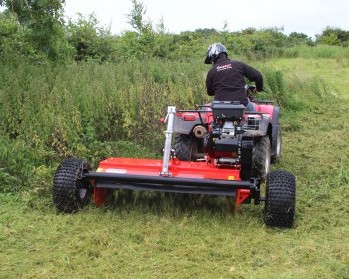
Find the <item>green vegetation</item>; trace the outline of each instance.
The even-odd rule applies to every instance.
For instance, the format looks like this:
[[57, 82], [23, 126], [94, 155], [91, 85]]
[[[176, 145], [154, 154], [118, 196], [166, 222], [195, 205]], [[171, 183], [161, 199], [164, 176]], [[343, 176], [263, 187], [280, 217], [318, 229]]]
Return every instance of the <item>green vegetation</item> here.
[[318, 45], [314, 47], [309, 47], [302, 45], [298, 45], [293, 47], [287, 48], [283, 50], [282, 57], [291, 58], [301, 57], [304, 58], [331, 58], [335, 59], [339, 61], [344, 60], [349, 58], [349, 51], [348, 47], [331, 46], [325, 45]]
[[[0, 278], [327, 278], [349, 278], [349, 191], [349, 125], [347, 118], [349, 107], [349, 57], [346, 31], [328, 28], [313, 43], [305, 34], [293, 33], [287, 36], [281, 30], [272, 28], [258, 30], [251, 28], [237, 32], [204, 29], [178, 34], [166, 34], [161, 23], [155, 31], [152, 23], [143, 20], [144, 6], [133, 0], [134, 8], [128, 19], [134, 30], [115, 37], [106, 29], [96, 27], [98, 22], [93, 16], [66, 23], [61, 22], [61, 1], [18, 1], [16, 6], [9, 5], [14, 1], [0, 1], [0, 5], [7, 5], [8, 10], [0, 15], [0, 252]], [[51, 199], [52, 175], [62, 158], [72, 156], [84, 157], [96, 168], [99, 161], [109, 156], [132, 157], [161, 157], [165, 126], [159, 125], [159, 118], [165, 115], [168, 104], [187, 110], [211, 100], [205, 93], [204, 79], [209, 66], [203, 64], [206, 48], [214, 41], [222, 41], [231, 51], [231, 57], [244, 59], [263, 72], [267, 91], [259, 95], [261, 99], [270, 98], [282, 107], [283, 157], [273, 168], [290, 170], [297, 178], [297, 203], [295, 228], [285, 230], [266, 228], [262, 220], [263, 206], [243, 205], [240, 214], [233, 216], [228, 212], [224, 198], [119, 191], [106, 207], [96, 208], [92, 205], [75, 214], [57, 214]], [[51, 21], [50, 30], [41, 29]]]
[[[303, 33], [293, 32], [289, 35], [285, 35], [282, 28], [248, 28], [243, 30], [231, 32], [226, 24], [221, 30], [209, 29], [198, 29], [194, 31], [184, 31], [179, 34], [173, 34], [167, 33], [162, 19], [158, 24], [145, 19], [146, 8], [141, 1], [131, 0], [132, 8], [125, 18], [132, 28], [118, 35], [112, 34], [109, 27], [100, 26], [98, 19], [92, 14], [86, 17], [79, 15], [77, 20], [64, 21], [63, 0], [42, 0], [24, 1], [0, 0], [0, 6], [7, 8], [0, 15], [0, 57], [2, 61], [7, 60], [12, 61], [14, 57], [25, 57], [32, 62], [43, 64], [49, 61], [55, 63], [65, 63], [69, 61], [83, 61], [114, 62], [127, 61], [131, 58], [143, 59], [153, 58], [179, 61], [200, 60], [210, 44], [218, 41], [222, 43], [236, 56], [257, 59], [263, 58], [278, 57], [284, 55], [293, 57], [300, 55], [299, 47], [324, 45], [338, 48], [347, 48], [349, 40], [349, 31], [343, 30], [339, 28], [327, 27], [314, 40]], [[322, 54], [327, 56], [334, 51], [322, 48]], [[314, 53], [306, 48], [308, 52]]]
[[[2, 264], [0, 278], [25, 278], [70, 277], [85, 278], [106, 277], [123, 278], [127, 277], [144, 278], [162, 277], [175, 278], [199, 277], [204, 278], [348, 278], [349, 255], [347, 189], [349, 182], [348, 137], [349, 125], [346, 121], [349, 95], [336, 75], [335, 69], [339, 69], [343, 77], [349, 70], [348, 64], [331, 59], [312, 59], [298, 58], [272, 60], [255, 65], [263, 69], [267, 83], [267, 95], [282, 104], [283, 158], [274, 168], [291, 170], [298, 178], [296, 228], [288, 230], [266, 229], [261, 218], [262, 206], [245, 205], [237, 217], [229, 215], [223, 198], [120, 192], [108, 206], [98, 209], [92, 205], [74, 215], [57, 215], [52, 204], [50, 192], [53, 171], [62, 157], [72, 155], [87, 157], [95, 166], [97, 161], [107, 156], [123, 156], [150, 157], [159, 156], [159, 148], [163, 140], [157, 120], [164, 112], [167, 104], [189, 107], [206, 100], [202, 88], [205, 66], [192, 67], [192, 63], [147, 62], [124, 65], [102, 65], [93, 63], [47, 68], [52, 66], [7, 65], [1, 74], [4, 81], [0, 90], [3, 109], [1, 119], [1, 161], [0, 178], [2, 186], [0, 220], [2, 235], [0, 241]], [[144, 133], [138, 133], [137, 123], [142, 123]], [[14, 73], [21, 82], [14, 82]]]

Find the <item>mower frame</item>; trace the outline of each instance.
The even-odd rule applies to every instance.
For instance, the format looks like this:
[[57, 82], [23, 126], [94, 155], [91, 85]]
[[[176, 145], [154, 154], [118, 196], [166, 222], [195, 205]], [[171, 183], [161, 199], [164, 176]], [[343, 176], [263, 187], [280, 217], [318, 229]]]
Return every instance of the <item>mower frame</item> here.
[[[244, 163], [242, 158], [242, 164], [228, 167], [224, 164], [220, 165], [209, 159], [202, 161], [184, 161], [177, 158], [176, 153], [172, 148], [172, 139], [178, 117], [175, 106], [170, 106], [167, 111], [167, 115], [164, 121], [167, 125], [163, 156], [162, 160], [158, 159], [116, 158], [111, 157], [100, 162], [96, 171], [92, 171], [87, 161], [80, 158], [67, 158], [58, 167], [54, 176], [52, 191], [54, 203], [58, 211], [72, 213], [87, 205], [92, 195], [96, 206], [102, 206], [106, 202], [111, 190], [135, 190], [209, 195], [224, 196], [228, 198], [235, 198], [235, 209], [243, 203], [252, 203], [258, 205], [261, 201], [265, 201], [264, 219], [267, 226], [276, 227], [292, 227], [294, 223], [296, 184], [294, 174], [281, 170], [271, 172], [267, 174], [265, 196], [261, 198], [261, 177], [244, 176], [244, 166], [252, 166]], [[203, 122], [199, 113], [201, 124]]]
[[[121, 164], [117, 158], [110, 158], [101, 162], [96, 172], [82, 172], [81, 180], [85, 181], [93, 181], [94, 187], [94, 196], [95, 204], [99, 206], [105, 202], [104, 189], [116, 189], [139, 190], [180, 193], [201, 194], [235, 197], [237, 205], [249, 201], [253, 198], [255, 204], [259, 204], [261, 200], [265, 200], [260, 195], [260, 179], [256, 178], [252, 178], [249, 180], [240, 180], [238, 170], [221, 168], [223, 169], [218, 169], [214, 166], [210, 166], [205, 162], [182, 162], [176, 158], [171, 148], [176, 110], [175, 106], [169, 106], [167, 112], [165, 123], [167, 123], [166, 136], [163, 155], [162, 164], [159, 164], [159, 160], [143, 159], [123, 159]], [[145, 173], [142, 175], [137, 173]]]

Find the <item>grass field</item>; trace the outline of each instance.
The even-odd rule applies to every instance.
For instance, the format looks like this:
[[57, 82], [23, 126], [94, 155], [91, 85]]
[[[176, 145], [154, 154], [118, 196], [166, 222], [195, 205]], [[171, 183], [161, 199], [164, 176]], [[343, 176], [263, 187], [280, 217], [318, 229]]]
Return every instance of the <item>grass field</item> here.
[[[283, 156], [281, 162], [274, 165], [274, 169], [287, 169], [297, 176], [297, 198], [296, 223], [294, 228], [285, 230], [265, 228], [262, 218], [263, 206], [243, 205], [240, 214], [233, 216], [227, 212], [224, 198], [171, 196], [145, 193], [122, 193], [108, 206], [97, 209], [92, 205], [75, 214], [57, 214], [53, 207], [49, 191], [39, 189], [16, 194], [0, 194], [0, 278], [349, 278], [349, 141], [349, 124], [348, 120], [349, 102], [349, 62], [332, 59], [279, 59], [266, 62], [267, 66], [277, 67], [285, 73], [287, 86], [298, 86], [297, 80], [308, 81], [315, 90], [322, 88], [314, 97], [322, 100], [309, 104], [307, 109], [282, 113], [283, 141]], [[314, 80], [319, 80], [315, 85], [310, 83]], [[302, 93], [296, 99], [302, 99]]]

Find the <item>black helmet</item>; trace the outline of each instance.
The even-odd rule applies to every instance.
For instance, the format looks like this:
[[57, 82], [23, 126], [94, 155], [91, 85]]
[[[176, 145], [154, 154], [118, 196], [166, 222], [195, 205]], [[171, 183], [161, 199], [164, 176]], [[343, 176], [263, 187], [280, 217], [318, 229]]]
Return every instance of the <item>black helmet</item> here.
[[223, 44], [219, 43], [215, 43], [210, 46], [209, 47], [207, 51], [207, 55], [205, 60], [205, 64], [210, 64], [215, 61], [219, 54], [224, 53], [227, 55], [227, 50], [225, 46]]

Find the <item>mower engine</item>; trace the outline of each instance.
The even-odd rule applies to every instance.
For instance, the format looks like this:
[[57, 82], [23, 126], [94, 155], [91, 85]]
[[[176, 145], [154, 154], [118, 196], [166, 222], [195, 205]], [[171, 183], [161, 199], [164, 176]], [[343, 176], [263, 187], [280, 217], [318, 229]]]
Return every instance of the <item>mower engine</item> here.
[[211, 130], [204, 142], [205, 152], [208, 156], [208, 161], [213, 161], [215, 165], [220, 167], [239, 168], [240, 170], [242, 163], [247, 164], [248, 162], [248, 169], [251, 170], [252, 153], [253, 143], [253, 138], [243, 137], [245, 130], [243, 130], [245, 106], [239, 103], [225, 102], [217, 102], [217, 101], [212, 104], [213, 121], [211, 125]]

